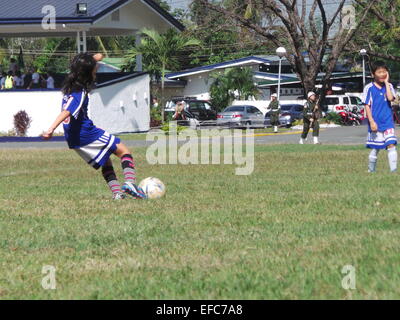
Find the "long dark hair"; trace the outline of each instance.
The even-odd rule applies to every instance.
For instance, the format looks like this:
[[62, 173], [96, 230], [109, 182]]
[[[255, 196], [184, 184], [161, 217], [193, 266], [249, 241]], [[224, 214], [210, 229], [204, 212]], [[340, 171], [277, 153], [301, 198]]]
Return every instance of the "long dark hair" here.
[[93, 71], [96, 67], [97, 61], [94, 59], [92, 54], [86, 53], [78, 53], [73, 59], [70, 66], [70, 72], [67, 76], [64, 82], [62, 90], [63, 94], [70, 94], [73, 92], [85, 90], [86, 92], [90, 92], [93, 86], [95, 80], [93, 76]]

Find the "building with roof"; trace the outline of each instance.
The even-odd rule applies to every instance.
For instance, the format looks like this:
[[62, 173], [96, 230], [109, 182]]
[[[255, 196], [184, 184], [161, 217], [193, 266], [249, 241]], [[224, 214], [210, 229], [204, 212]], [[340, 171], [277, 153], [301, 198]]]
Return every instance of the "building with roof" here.
[[[251, 56], [204, 66], [167, 74], [166, 78], [171, 81], [175, 81], [179, 80], [186, 84], [177, 92], [176, 96], [187, 96], [196, 97], [199, 99], [210, 99], [210, 87], [213, 81], [212, 73], [222, 73], [226, 68], [243, 67], [250, 67], [253, 72], [253, 80], [259, 90], [259, 100], [269, 100], [271, 94], [277, 91], [279, 77], [278, 70], [279, 58], [276, 56]], [[301, 82], [293, 72], [291, 66], [287, 60], [283, 58], [282, 62], [281, 85], [281, 100], [292, 100], [304, 94]], [[362, 91], [362, 73], [343, 72], [347, 69], [342, 65], [338, 65], [337, 70], [342, 70], [339, 72], [334, 72], [331, 78], [333, 84], [340, 86], [349, 90]], [[324, 73], [320, 73], [317, 78], [317, 83], [323, 79]]]
[[179, 95], [195, 97], [199, 99], [210, 99], [210, 87], [213, 81], [212, 74], [217, 72], [222, 73], [226, 69], [236, 67], [250, 67], [255, 72], [257, 72], [259, 77], [263, 76], [263, 79], [276, 79], [276, 75], [264, 73], [259, 72], [259, 66], [264, 64], [269, 65], [272, 61], [260, 57], [252, 56], [236, 59], [210, 65], [198, 67], [186, 70], [166, 74], [166, 78], [169, 80], [175, 80], [185, 81], [186, 85], [182, 89]]
[[[78, 53], [87, 51], [86, 41], [88, 37], [99, 36], [112, 36], [135, 35], [137, 42], [141, 41], [139, 31], [143, 28], [150, 28], [162, 33], [171, 28], [181, 31], [185, 28], [182, 24], [152, 0], [37, 0], [33, 1], [19, 0], [8, 1], [0, 1], [0, 37], [28, 38], [33, 37], [72, 37], [76, 39]], [[136, 58], [136, 73], [121, 73], [116, 61], [110, 60], [101, 65], [103, 73], [99, 74], [100, 84], [91, 94], [91, 102], [89, 108], [89, 112], [95, 123], [111, 133], [149, 131], [150, 115], [150, 78], [148, 74], [142, 72], [141, 56]], [[0, 132], [7, 132], [13, 128], [13, 115], [20, 110], [26, 110], [32, 119], [31, 127], [28, 132], [28, 136], [37, 136], [47, 129], [59, 112], [62, 98], [60, 89], [38, 89], [29, 90], [0, 91], [1, 106], [0, 111]], [[57, 131], [62, 132], [60, 126]]]

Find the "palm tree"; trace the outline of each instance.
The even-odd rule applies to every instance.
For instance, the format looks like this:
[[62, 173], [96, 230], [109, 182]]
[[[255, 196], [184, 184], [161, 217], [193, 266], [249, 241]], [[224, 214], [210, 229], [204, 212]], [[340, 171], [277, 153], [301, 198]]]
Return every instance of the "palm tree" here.
[[162, 120], [164, 123], [164, 80], [167, 69], [171, 70], [175, 70], [179, 68], [179, 61], [178, 56], [180, 52], [189, 47], [200, 45], [200, 41], [193, 38], [188, 38], [183, 36], [172, 29], [169, 29], [165, 34], [159, 34], [157, 31], [144, 28], [140, 31], [144, 36], [141, 40], [140, 45], [132, 49], [126, 56], [128, 64], [133, 62], [138, 54], [143, 55], [143, 61], [145, 66], [145, 70], [158, 79], [161, 79], [161, 102]]

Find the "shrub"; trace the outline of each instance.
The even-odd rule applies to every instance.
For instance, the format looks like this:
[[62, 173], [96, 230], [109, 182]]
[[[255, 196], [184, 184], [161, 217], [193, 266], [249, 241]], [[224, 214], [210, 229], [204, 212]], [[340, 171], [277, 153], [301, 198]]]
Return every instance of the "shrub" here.
[[334, 124], [343, 125], [341, 116], [337, 113], [333, 112], [331, 112], [327, 114], [326, 117], [327, 122], [334, 123]]
[[24, 110], [22, 110], [17, 113], [17, 114], [14, 115], [14, 125], [15, 131], [17, 136], [26, 136], [26, 134], [30, 126], [32, 120]]
[[[168, 134], [169, 136], [170, 126], [170, 122], [166, 122], [162, 125], [161, 130], [163, 130], [167, 136]], [[187, 128], [185, 126], [177, 125], [176, 126], [176, 131], [179, 136], [180, 132], [181, 132]]]
[[162, 117], [160, 109], [157, 107], [151, 107], [150, 112], [150, 126], [151, 128], [160, 126], [162, 123]]

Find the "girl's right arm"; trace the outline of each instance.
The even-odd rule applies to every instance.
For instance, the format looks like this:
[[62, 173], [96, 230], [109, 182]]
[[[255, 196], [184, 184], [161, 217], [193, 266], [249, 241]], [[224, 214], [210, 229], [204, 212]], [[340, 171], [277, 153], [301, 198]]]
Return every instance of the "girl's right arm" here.
[[47, 131], [47, 132], [42, 135], [42, 136], [44, 140], [48, 140], [51, 139], [53, 134], [55, 130], [64, 120], [70, 116], [70, 112], [66, 110], [63, 110], [57, 117], [53, 124], [52, 125]]
[[372, 131], [374, 132], [378, 131], [378, 129], [377, 125], [372, 116], [371, 109], [370, 110], [370, 105], [365, 105], [365, 108], [368, 120], [369, 120], [370, 126]]

